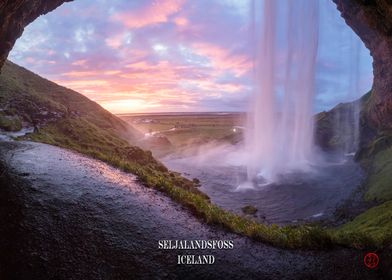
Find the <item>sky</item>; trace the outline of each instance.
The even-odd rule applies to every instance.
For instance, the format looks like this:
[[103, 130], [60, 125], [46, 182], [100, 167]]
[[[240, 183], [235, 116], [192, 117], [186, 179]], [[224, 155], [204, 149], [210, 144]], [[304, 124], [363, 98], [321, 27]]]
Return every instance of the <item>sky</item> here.
[[[253, 57], [251, 0], [77, 0], [65, 4], [48, 14], [40, 17], [27, 27], [10, 54], [10, 60], [52, 81], [82, 93], [113, 113], [239, 111], [247, 110], [253, 91]], [[316, 91], [314, 99], [314, 112], [328, 110], [338, 103], [353, 100], [369, 90], [373, 80], [370, 54], [359, 39], [344, 22], [331, 0], [320, 0], [320, 22], [319, 45], [316, 69]], [[353, 93], [353, 64], [358, 65], [357, 92]], [[289, 0], [278, 0], [283, 7]]]

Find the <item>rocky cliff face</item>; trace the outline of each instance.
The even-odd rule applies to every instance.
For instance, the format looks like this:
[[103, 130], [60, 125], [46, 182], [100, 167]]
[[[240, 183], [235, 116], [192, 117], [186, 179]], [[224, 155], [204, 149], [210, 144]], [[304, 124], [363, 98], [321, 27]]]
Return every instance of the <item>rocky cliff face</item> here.
[[0, 0], [0, 67], [3, 65], [10, 51], [14, 45], [16, 40], [22, 35], [24, 28], [38, 17], [51, 11], [63, 3], [68, 2], [73, 0]]
[[378, 129], [392, 129], [392, 0], [333, 0], [336, 4], [338, 9], [348, 25], [355, 31], [370, 51], [370, 53], [373, 58], [373, 64], [374, 80], [372, 92], [371, 101], [368, 108], [367, 117], [371, 125]]
[[[357, 145], [359, 145], [360, 149], [366, 149], [373, 139], [377, 136], [377, 132], [374, 128], [370, 127], [367, 117], [367, 111], [371, 97], [371, 92], [369, 92], [359, 99], [348, 103], [340, 103], [330, 110], [318, 113], [315, 117], [315, 143], [324, 150], [334, 150], [341, 151], [346, 153], [353, 152]], [[359, 116], [360, 125], [359, 130], [360, 139], [356, 139], [356, 122], [355, 111], [358, 105], [361, 112]]]

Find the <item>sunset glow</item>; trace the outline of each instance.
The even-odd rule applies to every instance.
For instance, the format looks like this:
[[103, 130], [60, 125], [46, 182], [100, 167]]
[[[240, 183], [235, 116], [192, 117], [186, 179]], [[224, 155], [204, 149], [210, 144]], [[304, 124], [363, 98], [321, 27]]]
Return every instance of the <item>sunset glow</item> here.
[[[18, 41], [9, 58], [13, 61], [57, 83], [80, 92], [114, 113], [170, 111], [245, 111], [252, 91], [252, 63], [253, 56], [250, 21], [249, 1], [222, 0], [206, 1], [173, 0], [151, 1], [127, 1], [123, 0], [109, 1], [104, 0], [92, 1], [85, 0], [66, 3], [53, 12], [38, 19], [27, 28], [24, 34]], [[327, 40], [328, 45], [323, 45], [321, 58], [317, 63], [318, 71], [324, 74], [317, 80], [316, 111], [327, 109], [341, 100], [341, 93], [345, 86], [346, 65], [341, 65], [341, 57], [350, 53], [347, 44], [338, 38], [351, 31], [343, 22], [331, 1], [326, 1], [323, 20], [325, 35], [338, 40]], [[372, 78], [371, 72], [365, 71], [362, 82], [364, 90], [368, 88]], [[362, 60], [366, 65], [363, 69], [369, 69], [370, 57], [365, 52]], [[337, 18], [331, 25], [330, 17]], [[343, 51], [336, 51], [336, 47]]]

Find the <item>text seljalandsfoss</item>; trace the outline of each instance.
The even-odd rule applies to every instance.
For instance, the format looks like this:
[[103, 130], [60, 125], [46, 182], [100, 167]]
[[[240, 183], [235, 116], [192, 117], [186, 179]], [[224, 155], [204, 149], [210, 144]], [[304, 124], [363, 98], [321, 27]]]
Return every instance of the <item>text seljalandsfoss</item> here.
[[[231, 240], [158, 240], [158, 249], [165, 250], [230, 250], [234, 249], [234, 242]], [[194, 265], [206, 264], [210, 264], [210, 265], [215, 263], [215, 256], [210, 254], [208, 255], [204, 254], [200, 255], [190, 254], [182, 254], [177, 256], [177, 264]]]

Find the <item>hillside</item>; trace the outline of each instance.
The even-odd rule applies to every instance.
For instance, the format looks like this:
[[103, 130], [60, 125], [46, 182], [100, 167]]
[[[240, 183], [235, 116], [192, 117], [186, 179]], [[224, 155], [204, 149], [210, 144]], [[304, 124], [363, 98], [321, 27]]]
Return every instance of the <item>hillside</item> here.
[[195, 186], [193, 182], [168, 171], [166, 167], [154, 158], [151, 152], [143, 150], [135, 145], [142, 134], [124, 121], [104, 109], [96, 103], [78, 93], [47, 80], [11, 62], [7, 61], [3, 68], [0, 77], [0, 128], [7, 131], [17, 131], [24, 128], [34, 127], [34, 132], [26, 135], [22, 139], [37, 141], [73, 150], [101, 160], [129, 172], [136, 174], [145, 185], [162, 189], [162, 185], [176, 186], [205, 197]]
[[[360, 212], [349, 204], [344, 210], [340, 209], [337, 211], [337, 215], [348, 223], [338, 228], [335, 233], [343, 240], [352, 239], [347, 243], [367, 243], [366, 239], [371, 237], [381, 244], [390, 244], [392, 237], [392, 189], [391, 185], [392, 163], [392, 130], [387, 128], [378, 128], [371, 124], [366, 116], [369, 114], [374, 97], [371, 91], [358, 100], [351, 103], [347, 103], [339, 104], [329, 111], [320, 113], [315, 116], [316, 124], [315, 138], [317, 144], [322, 148], [328, 150], [342, 150], [343, 147], [353, 145], [350, 141], [353, 139], [352, 135], [345, 135], [343, 131], [337, 131], [333, 129], [337, 119], [351, 114], [354, 103], [360, 102], [360, 131], [359, 148], [355, 156], [356, 159], [361, 165], [366, 174], [366, 178], [362, 186], [359, 191], [362, 206]], [[351, 121], [351, 126], [354, 125]]]
[[[58, 85], [35, 74], [7, 60], [2, 70], [0, 77], [0, 107], [2, 120], [0, 127], [7, 130], [14, 130], [21, 126], [22, 122], [27, 126], [31, 126], [38, 128], [45, 126], [49, 122], [57, 121], [61, 119], [84, 119], [87, 123], [85, 125], [105, 130], [108, 134], [117, 136], [132, 142], [141, 136], [139, 132], [126, 122], [115, 116], [84, 96], [74, 91]], [[5, 119], [14, 120], [13, 125], [7, 127]]]
[[[330, 110], [321, 112], [315, 115], [315, 141], [318, 146], [326, 150], [345, 150], [349, 147], [352, 147], [355, 136], [353, 135], [354, 131], [353, 127], [355, 126], [354, 111], [357, 106], [359, 106], [360, 135], [359, 146], [364, 146], [375, 137], [377, 133], [376, 129], [369, 126], [366, 116], [367, 105], [371, 99], [371, 90], [359, 99], [352, 102], [342, 103], [338, 104]], [[338, 124], [345, 124], [345, 127], [337, 129]]]

